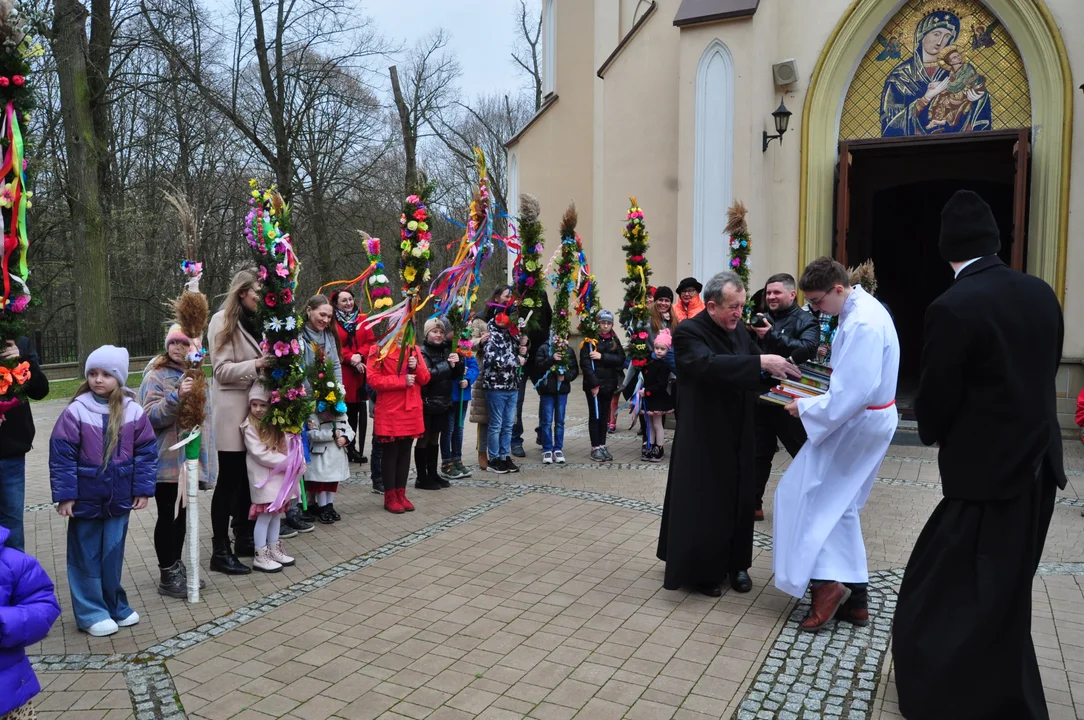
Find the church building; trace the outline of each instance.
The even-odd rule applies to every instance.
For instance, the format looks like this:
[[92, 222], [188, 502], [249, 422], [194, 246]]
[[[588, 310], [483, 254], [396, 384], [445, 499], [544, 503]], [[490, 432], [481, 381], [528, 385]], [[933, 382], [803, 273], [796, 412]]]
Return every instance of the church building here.
[[1073, 118], [1084, 72], [1084, 3], [1080, 0], [543, 0], [544, 102], [535, 117], [508, 143], [509, 199], [527, 191], [539, 198], [549, 251], [557, 248], [559, 219], [571, 200], [578, 206], [580, 233], [605, 306], [618, 311], [625, 271], [622, 233], [630, 196], [636, 196], [650, 235], [651, 284], [674, 286], [687, 275], [704, 280], [727, 266], [726, 208], [737, 199], [749, 210], [752, 293], [774, 272], [800, 273], [807, 261], [829, 254], [849, 266], [874, 260], [881, 298], [896, 319], [901, 345], [900, 407], [917, 384], [925, 307], [952, 283], [952, 271], [938, 256], [940, 210], [956, 189], [974, 189], [991, 205], [1000, 226], [1003, 261], [1048, 282], [1065, 308], [1066, 337], [1057, 391], [1062, 426], [1072, 427], [1076, 396], [1084, 381], [1084, 116]]

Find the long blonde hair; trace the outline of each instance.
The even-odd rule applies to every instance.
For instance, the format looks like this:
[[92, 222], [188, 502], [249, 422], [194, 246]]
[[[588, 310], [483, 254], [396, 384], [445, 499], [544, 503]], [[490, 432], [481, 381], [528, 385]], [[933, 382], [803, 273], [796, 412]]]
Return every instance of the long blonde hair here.
[[241, 295], [258, 285], [257, 275], [252, 270], [242, 270], [235, 274], [232, 280], [223, 305], [224, 319], [222, 328], [215, 339], [215, 351], [222, 350], [232, 339], [238, 328], [243, 310]]
[[257, 435], [262, 443], [267, 447], [273, 450], [284, 453], [286, 452], [286, 441], [285, 434], [279, 427], [266, 424], [259, 418], [253, 414], [250, 409], [248, 417], [248, 421], [250, 425], [256, 428]]
[[[119, 439], [120, 430], [123, 425], [125, 400], [129, 397], [129, 390], [125, 385], [118, 383], [117, 387], [108, 396], [109, 422], [105, 432], [105, 446], [103, 450], [102, 469], [106, 468], [111, 460]], [[85, 393], [93, 393], [88, 381], [84, 381], [72, 397], [69, 403], [74, 402], [76, 398]]]

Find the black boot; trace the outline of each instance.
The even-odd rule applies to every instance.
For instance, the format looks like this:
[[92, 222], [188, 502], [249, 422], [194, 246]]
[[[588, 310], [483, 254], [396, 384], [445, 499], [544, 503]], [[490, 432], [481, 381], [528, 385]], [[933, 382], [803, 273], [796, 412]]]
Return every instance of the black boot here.
[[329, 513], [333, 520], [333, 521], [337, 522], [342, 519], [339, 513], [335, 509], [333, 503], [329, 503], [327, 506]]
[[[177, 566], [180, 572], [181, 578], [186, 589], [187, 587], [187, 570], [185, 565], [182, 561], [178, 561]], [[205, 580], [201, 578], [199, 582], [199, 589], [201, 590], [205, 589], [206, 585]]]
[[[287, 511], [280, 527], [280, 539], [296, 536], [299, 533], [308, 533], [313, 532], [314, 526], [302, 519], [296, 504]], [[282, 532], [286, 527], [294, 531], [292, 535], [287, 535]]]
[[237, 520], [233, 527], [234, 543], [234, 555], [237, 557], [253, 557], [255, 549], [253, 537], [254, 522], [247, 520], [247, 514], [245, 520]]
[[346, 447], [348, 458], [348, 463], [356, 463], [360, 464], [360, 455], [356, 449], [356, 448], [351, 445]]
[[183, 567], [179, 561], [172, 566], [164, 569], [160, 569], [160, 581], [158, 585], [158, 593], [165, 596], [177, 598], [183, 598], [187, 597], [187, 591], [179, 568]]
[[435, 483], [440, 488], [450, 488], [452, 484], [442, 477], [441, 477], [438, 471], [439, 459], [439, 446], [434, 445], [427, 448], [427, 453], [426, 457], [427, 465], [427, 472], [431, 483]]
[[230, 543], [228, 539], [213, 539], [213, 553], [210, 562], [210, 570], [232, 575], [245, 575], [251, 573], [251, 568], [241, 563], [235, 555], [230, 551]]
[[372, 492], [375, 494], [380, 494], [382, 495], [385, 491], [384, 485], [381, 479], [372, 479]]
[[428, 448], [424, 447], [415, 447], [414, 452], [416, 472], [417, 472], [415, 488], [421, 490], [435, 490], [440, 489], [439, 481], [438, 483], [435, 478], [429, 478], [427, 452]]

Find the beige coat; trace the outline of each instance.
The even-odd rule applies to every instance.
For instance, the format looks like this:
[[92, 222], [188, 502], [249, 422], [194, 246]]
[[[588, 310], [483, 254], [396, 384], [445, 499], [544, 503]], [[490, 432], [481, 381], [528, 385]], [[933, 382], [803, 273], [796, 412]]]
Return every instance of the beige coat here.
[[[260, 438], [257, 430], [246, 418], [240, 427], [246, 451], [246, 464], [252, 505], [270, 504], [275, 501], [286, 480], [285, 475], [280, 473], [268, 480], [272, 470], [282, 464], [287, 458], [287, 454], [268, 448]], [[289, 498], [294, 499], [298, 497], [296, 492], [292, 492]], [[263, 487], [257, 487], [258, 483], [263, 483]]]
[[232, 339], [219, 350], [217, 346], [217, 335], [224, 323], [224, 312], [220, 311], [213, 315], [209, 324], [207, 346], [211, 354], [213, 377], [211, 396], [211, 409], [215, 439], [216, 450], [226, 452], [240, 452], [246, 450], [240, 429], [248, 414], [248, 392], [257, 375], [255, 361], [262, 356], [258, 341], [240, 326]]
[[480, 318], [475, 318], [471, 323], [471, 332], [472, 350], [479, 369], [479, 375], [472, 388], [472, 392], [469, 419], [473, 423], [478, 423], [484, 425], [488, 424], [488, 412], [485, 391], [483, 387], [481, 370], [483, 366], [484, 346], [479, 339], [488, 329], [488, 323]]

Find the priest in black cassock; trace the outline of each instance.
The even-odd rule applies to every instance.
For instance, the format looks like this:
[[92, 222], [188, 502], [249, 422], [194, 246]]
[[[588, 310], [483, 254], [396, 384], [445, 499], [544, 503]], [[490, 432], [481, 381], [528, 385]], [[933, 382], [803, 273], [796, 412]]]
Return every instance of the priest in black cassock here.
[[1049, 717], [1031, 634], [1032, 586], [1054, 508], [1056, 489], [1065, 485], [1061, 436], [1056, 414], [1055, 379], [1062, 353], [1063, 315], [1055, 293], [1043, 281], [1008, 268], [999, 258], [999, 229], [990, 209], [976, 193], [959, 191], [942, 211], [940, 254], [956, 271], [955, 283], [927, 308], [920, 388], [914, 405], [921, 441], [939, 445], [939, 465], [944, 496], [916, 542], [901, 585], [893, 629], [894, 666], [901, 714], [910, 720], [1045, 720]]
[[657, 556], [666, 563], [664, 588], [674, 590], [687, 585], [708, 596], [717, 597], [727, 576], [737, 592], [748, 592], [752, 586], [748, 571], [752, 560], [753, 514], [756, 490], [753, 469], [754, 443], [753, 402], [766, 388], [763, 374], [799, 376], [797, 368], [778, 355], [762, 355], [741, 323], [747, 292], [738, 274], [725, 270], [709, 280], [703, 292], [706, 310], [680, 323], [673, 335], [678, 393], [681, 415], [672, 450]]

